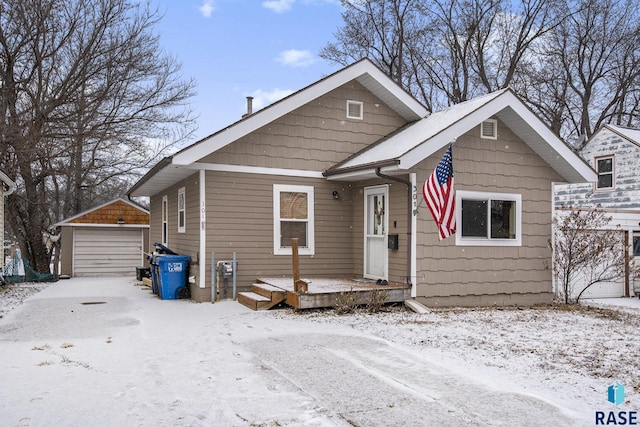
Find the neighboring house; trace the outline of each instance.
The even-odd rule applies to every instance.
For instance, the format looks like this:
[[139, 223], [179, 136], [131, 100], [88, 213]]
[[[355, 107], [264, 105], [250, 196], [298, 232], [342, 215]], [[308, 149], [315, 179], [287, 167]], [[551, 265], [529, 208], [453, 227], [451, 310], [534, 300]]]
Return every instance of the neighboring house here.
[[[595, 172], [539, 120], [510, 90], [502, 90], [427, 116], [427, 110], [368, 60], [361, 60], [255, 113], [161, 161], [130, 189], [129, 196], [151, 196], [151, 241], [162, 242], [176, 252], [191, 256], [195, 283], [191, 285], [191, 297], [199, 301], [211, 300], [211, 252], [219, 261], [237, 254], [239, 290], [247, 289], [257, 278], [291, 276], [291, 237], [299, 237], [301, 273], [305, 276], [370, 278], [411, 285], [411, 295], [426, 305], [526, 305], [552, 301], [551, 254], [547, 244], [551, 234], [552, 183], [595, 181]], [[459, 233], [440, 242], [435, 224], [422, 199], [421, 187], [452, 142]]]
[[2, 253], [0, 256], [0, 270], [4, 267], [5, 257], [4, 251], [5, 227], [4, 229], [5, 221], [5, 201], [4, 197], [8, 196], [15, 191], [16, 185], [6, 174], [0, 171], [0, 234], [0, 238], [2, 242]]
[[[640, 179], [637, 174], [640, 169], [640, 130], [607, 124], [600, 128], [578, 149], [579, 153], [597, 172], [598, 178], [595, 183], [562, 185], [555, 185], [555, 205], [559, 212], [573, 208], [589, 208], [599, 206], [612, 218], [610, 226], [621, 230], [628, 242], [630, 256], [640, 256]], [[630, 296], [634, 293], [640, 295], [640, 279], [635, 281], [631, 270], [627, 276], [616, 282], [598, 284], [584, 292], [583, 298], [612, 297]]]
[[77, 277], [82, 276], [136, 276], [136, 268], [144, 267], [147, 262], [145, 252], [149, 245], [149, 211], [137, 204], [123, 198], [119, 198], [59, 222], [55, 226], [61, 228], [60, 236], [61, 248], [60, 274]]

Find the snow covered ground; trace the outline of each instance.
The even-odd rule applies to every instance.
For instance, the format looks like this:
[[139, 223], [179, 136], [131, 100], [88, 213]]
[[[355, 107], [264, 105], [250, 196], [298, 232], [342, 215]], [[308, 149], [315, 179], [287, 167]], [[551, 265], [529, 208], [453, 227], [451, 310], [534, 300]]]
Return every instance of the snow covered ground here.
[[[73, 279], [50, 284], [23, 284], [0, 287], [0, 424], [10, 426], [80, 425], [267, 426], [346, 426], [433, 425], [448, 426], [523, 425], [595, 425], [595, 411], [636, 411], [640, 410], [639, 331], [640, 325], [640, 300], [633, 298], [590, 301], [581, 307], [516, 309], [443, 309], [420, 315], [397, 306], [383, 313], [338, 316], [331, 310], [300, 312], [289, 310], [254, 312], [233, 301], [199, 304], [184, 300], [163, 302], [130, 278]], [[607, 401], [607, 387], [617, 381], [625, 386], [625, 403], [617, 407]]]

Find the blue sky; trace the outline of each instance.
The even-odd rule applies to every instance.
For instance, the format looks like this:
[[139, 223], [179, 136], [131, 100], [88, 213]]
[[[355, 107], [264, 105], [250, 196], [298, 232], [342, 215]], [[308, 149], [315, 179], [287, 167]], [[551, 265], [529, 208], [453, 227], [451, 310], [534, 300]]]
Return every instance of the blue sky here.
[[341, 7], [338, 0], [154, 0], [164, 18], [157, 29], [161, 37], [161, 46], [182, 63], [184, 77], [194, 77], [197, 82], [197, 94], [192, 100], [192, 108], [199, 117], [195, 141], [207, 136], [240, 119], [246, 111], [246, 96], [253, 96], [254, 111], [312, 83], [341, 67], [317, 57], [319, 50], [334, 39], [333, 35], [342, 24]]

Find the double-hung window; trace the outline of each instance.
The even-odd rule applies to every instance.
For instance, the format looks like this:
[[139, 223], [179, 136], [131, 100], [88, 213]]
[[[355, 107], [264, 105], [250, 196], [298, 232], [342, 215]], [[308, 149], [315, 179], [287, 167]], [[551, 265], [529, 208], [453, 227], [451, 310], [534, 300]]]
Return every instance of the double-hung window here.
[[609, 156], [605, 157], [595, 158], [596, 169], [598, 176], [598, 180], [596, 184], [596, 189], [601, 190], [606, 189], [610, 189], [614, 188], [614, 156]]
[[162, 198], [161, 213], [161, 227], [162, 225], [161, 234], [161, 239], [163, 245], [167, 246], [168, 242], [168, 198], [165, 194]]
[[522, 199], [520, 194], [494, 193], [463, 191], [457, 190], [456, 197], [458, 231], [456, 235], [456, 245], [471, 246], [521, 246], [522, 215]]
[[178, 233], [185, 233], [186, 229], [185, 205], [185, 187], [181, 187], [178, 191], [178, 198], [177, 202], [178, 208]]
[[314, 255], [315, 251], [314, 238], [314, 191], [312, 186], [280, 185], [275, 184], [273, 188], [274, 218], [274, 255], [291, 255], [292, 238], [298, 238], [299, 255]]

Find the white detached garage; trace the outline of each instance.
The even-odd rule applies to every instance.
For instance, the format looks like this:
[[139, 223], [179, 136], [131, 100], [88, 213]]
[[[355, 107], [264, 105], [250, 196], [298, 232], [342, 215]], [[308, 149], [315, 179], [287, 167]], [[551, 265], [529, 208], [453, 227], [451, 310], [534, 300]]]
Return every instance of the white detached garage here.
[[64, 220], [57, 224], [61, 229], [61, 256], [60, 273], [75, 277], [88, 276], [132, 276], [136, 274], [136, 268], [144, 267], [146, 263], [145, 248], [149, 247], [148, 237], [149, 227], [149, 212], [145, 208], [125, 199], [117, 199]]

